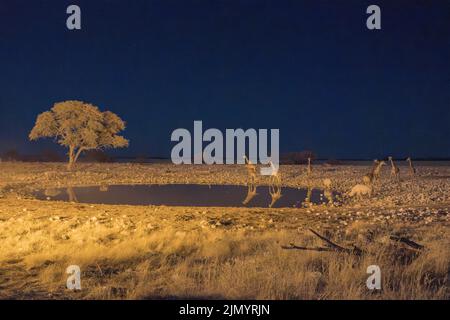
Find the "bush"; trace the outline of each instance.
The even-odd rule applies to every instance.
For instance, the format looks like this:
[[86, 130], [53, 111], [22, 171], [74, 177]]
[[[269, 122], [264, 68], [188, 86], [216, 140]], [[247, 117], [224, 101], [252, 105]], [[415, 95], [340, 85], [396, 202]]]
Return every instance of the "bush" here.
[[84, 156], [81, 160], [81, 161], [86, 162], [95, 162], [106, 163], [110, 163], [114, 161], [113, 158], [108, 155], [104, 151], [100, 150], [88, 150], [90, 151], [86, 151]]
[[306, 151], [297, 152], [293, 152], [282, 154], [281, 157], [280, 162], [283, 164], [307, 164], [308, 162], [308, 158], [312, 158], [310, 159], [313, 160], [317, 158], [316, 154], [315, 153], [311, 151], [305, 150]]
[[49, 149], [46, 149], [41, 152], [40, 161], [45, 162], [62, 162], [64, 159], [58, 153], [54, 151]]
[[3, 154], [2, 159], [5, 161], [21, 161], [22, 159], [22, 158], [19, 153], [18, 153], [16, 149], [11, 149], [9, 150]]

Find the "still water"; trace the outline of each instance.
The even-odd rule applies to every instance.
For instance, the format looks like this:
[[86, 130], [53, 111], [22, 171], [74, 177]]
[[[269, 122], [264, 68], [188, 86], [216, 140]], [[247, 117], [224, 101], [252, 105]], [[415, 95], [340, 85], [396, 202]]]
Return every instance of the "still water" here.
[[[213, 207], [268, 207], [273, 198], [269, 192], [269, 186], [257, 186], [255, 190], [249, 190], [247, 186], [227, 185], [169, 184], [171, 185], [120, 185], [93, 187], [74, 187], [42, 190], [35, 193], [36, 198], [42, 200], [51, 200], [68, 201], [93, 204], [142, 205], [190, 206]], [[285, 187], [281, 189], [281, 197], [274, 202], [273, 207], [300, 207], [306, 200], [316, 204], [327, 202], [326, 198], [322, 196], [322, 191], [315, 189], [310, 190]]]

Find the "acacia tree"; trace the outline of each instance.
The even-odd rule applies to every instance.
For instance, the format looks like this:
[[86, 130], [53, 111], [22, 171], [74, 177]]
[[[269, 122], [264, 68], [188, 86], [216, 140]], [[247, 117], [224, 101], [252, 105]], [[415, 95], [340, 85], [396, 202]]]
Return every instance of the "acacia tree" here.
[[69, 149], [68, 154], [69, 160], [68, 169], [71, 169], [83, 151], [99, 149], [127, 147], [130, 142], [122, 136], [118, 135], [119, 132], [125, 129], [125, 122], [117, 115], [109, 111], [102, 112], [94, 105], [80, 101], [64, 101], [55, 103], [51, 110], [38, 115], [35, 126], [31, 131], [28, 138], [33, 141], [42, 138], [53, 138], [61, 145]]

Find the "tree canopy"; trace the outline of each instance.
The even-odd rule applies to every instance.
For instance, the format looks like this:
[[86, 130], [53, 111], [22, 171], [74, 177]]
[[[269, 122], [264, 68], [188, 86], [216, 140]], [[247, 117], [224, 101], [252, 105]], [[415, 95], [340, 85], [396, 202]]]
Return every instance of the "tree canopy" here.
[[53, 138], [62, 146], [69, 148], [69, 169], [75, 163], [82, 152], [88, 150], [128, 147], [129, 141], [122, 136], [117, 134], [125, 129], [125, 123], [119, 116], [114, 113], [109, 111], [101, 112], [98, 107], [91, 104], [80, 101], [71, 100], [62, 102], [55, 103], [51, 110], [38, 115], [35, 126], [31, 131], [29, 135], [30, 140], [36, 140], [40, 138]]

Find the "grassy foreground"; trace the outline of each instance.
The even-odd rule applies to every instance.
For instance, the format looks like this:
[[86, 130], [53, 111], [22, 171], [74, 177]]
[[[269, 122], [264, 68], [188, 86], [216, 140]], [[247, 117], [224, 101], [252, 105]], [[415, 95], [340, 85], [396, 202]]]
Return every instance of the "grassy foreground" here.
[[[386, 176], [377, 196], [366, 203], [351, 202], [338, 207], [320, 206], [299, 209], [166, 207], [162, 206], [115, 206], [39, 201], [29, 196], [29, 188], [56, 187], [62, 180], [48, 179], [52, 175], [63, 175], [82, 184], [92, 185], [92, 175], [112, 175], [104, 179], [115, 183], [136, 183], [129, 170], [125, 181], [119, 174], [113, 175], [110, 165], [87, 167], [71, 173], [65, 172], [62, 165], [3, 164], [0, 199], [0, 299], [166, 299], [189, 298], [262, 299], [449, 299], [450, 251], [448, 184], [441, 181], [448, 171], [448, 167], [428, 169], [437, 175], [418, 177], [418, 184], [431, 185], [430, 197], [407, 206], [384, 200], [392, 195], [380, 190], [390, 190]], [[363, 255], [324, 251], [286, 250], [282, 246], [324, 247], [324, 242], [311, 232], [310, 228], [348, 249], [354, 245], [365, 251]], [[70, 265], [80, 265], [82, 291], [73, 292], [66, 289], [66, 268]], [[182, 179], [176, 173], [177, 168], [168, 165], [145, 168], [153, 180]], [[371, 291], [366, 288], [367, 268], [371, 265], [381, 266], [382, 291]], [[226, 168], [215, 169], [223, 173], [215, 179], [237, 183], [245, 180], [245, 171], [241, 174]], [[424, 246], [422, 251], [390, 239], [392, 235], [408, 238]], [[356, 173], [345, 177], [357, 181], [361, 168], [335, 168]], [[326, 168], [317, 168], [317, 176], [323, 177]], [[200, 166], [197, 176], [200, 180], [206, 168]], [[405, 194], [414, 189], [404, 187], [398, 192]], [[142, 171], [134, 170], [136, 179], [141, 179]], [[293, 174], [295, 168], [286, 168], [287, 174]], [[292, 182], [302, 184], [301, 177]], [[441, 186], [442, 191], [436, 191], [435, 185]]]

